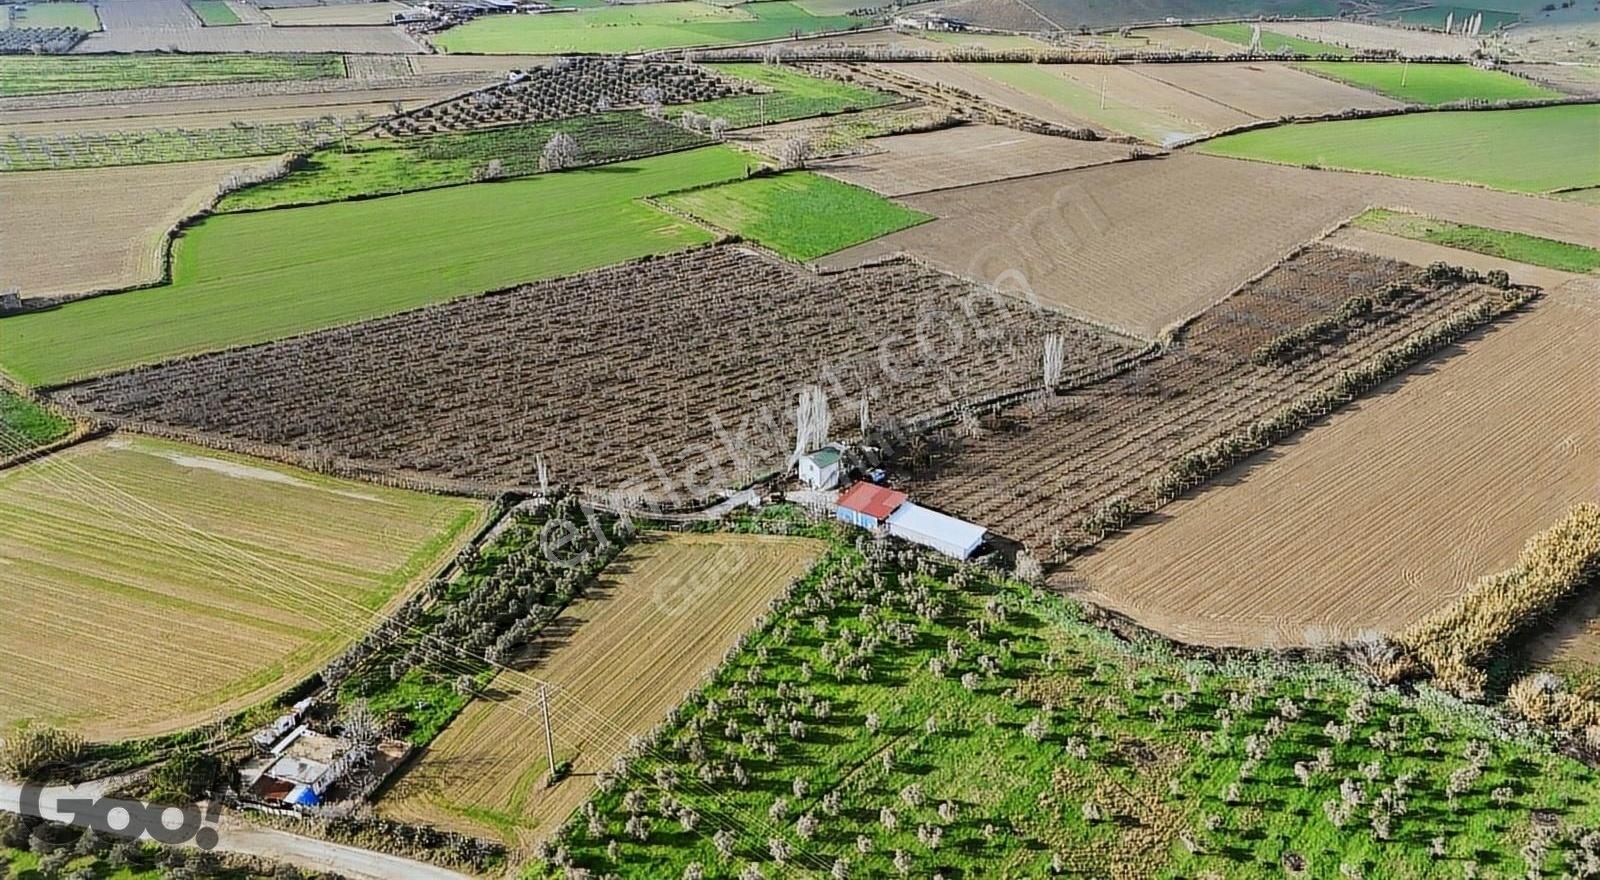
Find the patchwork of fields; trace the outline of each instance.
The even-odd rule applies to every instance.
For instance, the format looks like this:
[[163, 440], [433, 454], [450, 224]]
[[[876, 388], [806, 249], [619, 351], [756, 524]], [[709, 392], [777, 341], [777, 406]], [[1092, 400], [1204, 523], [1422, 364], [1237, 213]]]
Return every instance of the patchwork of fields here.
[[798, 5], [782, 0], [727, 6], [683, 0], [656, 3], [617, 5], [586, 5], [569, 14], [529, 16], [488, 16], [435, 35], [432, 43], [445, 52], [553, 54], [567, 52], [631, 52], [788, 38], [796, 34], [846, 30], [860, 26], [863, 20], [844, 15], [813, 15]]
[[0, 649], [11, 659], [0, 671], [0, 727], [25, 718], [69, 724], [95, 736], [111, 739], [183, 729], [254, 704], [303, 679], [370, 625], [377, 614], [446, 559], [481, 516], [481, 504], [342, 481], [164, 441], [121, 437], [74, 447], [0, 474], [0, 563], [11, 589], [0, 591], [0, 608], [10, 622], [0, 634]]
[[[382, 800], [382, 812], [390, 817], [506, 839], [512, 845], [546, 837], [594, 792], [594, 773], [608, 769], [630, 740], [660, 723], [684, 693], [717, 663], [762, 610], [810, 567], [825, 548], [816, 540], [757, 535], [646, 534], [609, 566], [601, 582], [560, 614], [557, 627], [490, 685], [497, 697], [474, 702]], [[538, 710], [539, 686], [547, 687], [558, 762], [572, 761], [571, 777], [549, 790], [542, 783], [550, 770], [542, 749], [531, 747], [545, 735]]]

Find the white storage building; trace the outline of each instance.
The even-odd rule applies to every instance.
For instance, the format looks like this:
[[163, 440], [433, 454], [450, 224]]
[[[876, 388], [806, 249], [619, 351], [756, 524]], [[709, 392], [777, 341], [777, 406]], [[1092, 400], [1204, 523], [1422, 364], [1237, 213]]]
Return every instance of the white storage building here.
[[928, 547], [960, 560], [967, 560], [984, 541], [986, 531], [983, 527], [907, 502], [900, 505], [887, 519], [887, 529], [892, 536]]

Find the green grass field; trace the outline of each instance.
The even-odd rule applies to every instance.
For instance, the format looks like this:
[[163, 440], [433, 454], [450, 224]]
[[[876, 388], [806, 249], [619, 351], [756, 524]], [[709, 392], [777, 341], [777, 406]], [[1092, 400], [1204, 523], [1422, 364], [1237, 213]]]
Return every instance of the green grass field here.
[[[1353, 50], [1344, 47], [1271, 32], [1264, 29], [1261, 35], [1261, 47], [1263, 52], [1270, 54], [1286, 52], [1312, 56], [1328, 54], [1342, 56], [1354, 55]], [[1251, 41], [1253, 25], [1245, 23], [1194, 25], [1189, 28], [1199, 33], [1237, 45], [1243, 48], [1248, 47]]]
[[721, 146], [510, 181], [292, 209], [214, 216], [189, 229], [176, 245], [172, 285], [73, 302], [55, 310], [11, 316], [0, 323], [6, 344], [0, 352], [0, 366], [29, 385], [53, 384], [181, 355], [265, 341], [529, 281], [579, 271], [709, 241], [709, 233], [637, 201], [642, 197], [743, 176], [752, 161], [743, 154]]
[[726, 118], [733, 129], [872, 108], [898, 102], [896, 97], [873, 89], [809, 75], [787, 67], [772, 65], [735, 63], [705, 65], [719, 72], [765, 86], [772, 91], [763, 94], [738, 96], [702, 102], [684, 107], [667, 108], [667, 115], [673, 119], [686, 109], [692, 109], [710, 116]]
[[[17, 28], [58, 28], [71, 27], [88, 32], [100, 30], [99, 20], [93, 5], [83, 2], [41, 2], [12, 7], [11, 26]], [[5, 22], [5, 17], [0, 14], [0, 23]]]
[[[1599, 773], [1528, 736], [1503, 737], [1478, 711], [1434, 696], [1373, 687], [1345, 667], [1267, 657], [1199, 658], [1152, 638], [1127, 643], [1088, 623], [1062, 597], [929, 559], [915, 573], [846, 536], [730, 662], [682, 706], [655, 746], [593, 800], [597, 819], [575, 818], [560, 841], [579, 867], [624, 878], [677, 878], [697, 862], [709, 877], [735, 877], [753, 863], [765, 877], [1093, 878], [1462, 877], [1470, 861], [1489, 869], [1479, 877], [1525, 876], [1519, 853], [1540, 813], [1586, 830], [1600, 820]], [[1559, 876], [1583, 863], [1571, 836], [1535, 857], [1543, 876]], [[702, 820], [691, 832], [678, 820], [685, 806]], [[672, 779], [669, 804], [653, 780]], [[772, 839], [788, 852], [775, 864]]]
[[1500, 111], [1422, 113], [1373, 119], [1294, 124], [1236, 134], [1201, 143], [1194, 149], [1214, 155], [1477, 184], [1510, 191], [1539, 192], [1600, 185], [1600, 105], [1566, 106]]
[[1353, 225], [1364, 229], [1568, 272], [1586, 273], [1600, 270], [1600, 249], [1523, 234], [1452, 222], [1418, 215], [1373, 208], [1353, 220]]
[[587, 7], [576, 13], [531, 16], [515, 15], [486, 16], [434, 36], [433, 43], [445, 52], [496, 53], [631, 52], [682, 47], [720, 45], [784, 38], [793, 34], [846, 30], [863, 24], [867, 20], [840, 15], [814, 16], [793, 3], [777, 0], [733, 6], [718, 6], [693, 0], [676, 0], [658, 3]]
[[579, 145], [581, 163], [590, 166], [709, 144], [710, 139], [665, 122], [652, 120], [638, 112], [620, 111], [611, 113], [461, 133], [395, 138], [362, 138], [314, 152], [304, 167], [278, 180], [251, 187], [224, 197], [216, 210], [224, 212], [321, 203], [368, 195], [401, 193], [470, 182], [488, 170], [490, 162], [499, 162], [502, 177], [518, 177], [536, 173], [543, 145], [557, 132], [569, 133]]
[[1558, 98], [1563, 94], [1505, 72], [1484, 70], [1465, 64], [1408, 64], [1400, 62], [1307, 62], [1300, 65], [1305, 70], [1361, 88], [1367, 89], [1407, 103], [1433, 105], [1466, 100], [1498, 101], [1502, 100]]
[[752, 178], [669, 195], [658, 200], [715, 226], [754, 240], [793, 260], [809, 260], [930, 220], [931, 216], [902, 206], [870, 191], [808, 172], [791, 172], [785, 174]]
[[188, 4], [200, 19], [204, 26], [225, 26], [239, 24], [241, 20], [233, 10], [224, 0], [188, 0]]
[[0, 387], [0, 459], [6, 459], [19, 452], [49, 444], [67, 435], [72, 429], [72, 422], [28, 399]]
[[103, 90], [191, 84], [294, 80], [346, 76], [342, 55], [179, 55], [147, 54], [141, 55], [79, 57], [45, 56], [0, 56], [0, 97], [85, 90]]

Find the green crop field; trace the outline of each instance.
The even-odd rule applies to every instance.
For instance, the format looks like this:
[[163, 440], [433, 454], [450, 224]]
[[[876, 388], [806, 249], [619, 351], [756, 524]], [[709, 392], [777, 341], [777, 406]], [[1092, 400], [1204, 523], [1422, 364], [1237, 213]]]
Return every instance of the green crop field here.
[[[483, 517], [481, 502], [384, 488], [156, 439], [118, 436], [69, 448], [33, 463], [0, 472], [0, 561], [9, 589], [0, 593], [0, 608], [9, 624], [0, 631], [0, 652], [22, 660], [0, 666], [0, 729], [25, 718], [82, 728], [93, 738], [116, 739], [181, 729], [254, 704], [309, 675], [358, 634], [400, 593], [429, 576]], [[167, 675], [159, 665], [139, 670], [123, 662], [132, 645], [148, 646], [184, 675]]]
[[726, 118], [733, 129], [878, 107], [898, 102], [896, 97], [874, 89], [808, 75], [783, 66], [743, 63], [705, 65], [724, 74], [756, 83], [772, 91], [763, 94], [738, 96], [701, 102], [682, 108], [668, 108], [668, 116], [674, 118], [686, 109], [692, 109], [710, 116]]
[[85, 90], [104, 90], [190, 84], [298, 80], [345, 76], [343, 56], [337, 55], [144, 55], [79, 57], [47, 56], [0, 56], [0, 97]]
[[793, 172], [732, 182], [664, 196], [660, 201], [708, 223], [760, 243], [791, 259], [809, 260], [930, 220], [931, 216], [900, 205], [866, 189], [807, 172]]
[[71, 422], [31, 400], [0, 387], [0, 460], [7, 459], [19, 453], [51, 443], [67, 435], [72, 429]]
[[224, 0], [188, 0], [188, 4], [200, 19], [204, 26], [223, 26], [239, 24], [241, 20], [233, 10]]
[[[1315, 56], [1327, 54], [1343, 56], [1354, 55], [1353, 50], [1344, 47], [1271, 32], [1263, 30], [1261, 36], [1261, 48], [1263, 52], [1271, 54], [1286, 52]], [[1245, 23], [1193, 25], [1190, 30], [1243, 47], [1248, 47], [1251, 41], [1253, 25]]]
[[260, 342], [525, 282], [584, 270], [709, 241], [709, 233], [637, 201], [644, 196], [741, 177], [752, 162], [744, 154], [719, 146], [622, 163], [513, 180], [308, 207], [209, 217], [186, 232], [176, 245], [171, 285], [82, 300], [53, 310], [11, 316], [0, 321], [5, 340], [0, 366], [22, 381], [37, 385], [53, 384], [176, 356]]
[[[1600, 773], [1532, 736], [1505, 736], [1475, 707], [1457, 705], [1425, 687], [1417, 694], [1375, 687], [1346, 666], [1262, 657], [1201, 658], [1151, 638], [1128, 643], [1082, 621], [1080, 610], [1060, 597], [929, 556], [915, 562], [846, 535], [717, 674], [682, 704], [653, 746], [601, 781], [592, 819], [578, 814], [557, 842], [591, 875], [642, 878], [713, 877], [790, 877], [1381, 878], [1474, 876], [1468, 862], [1495, 868], [1478, 876], [1525, 876], [1523, 853], [1530, 827], [1545, 821], [1587, 830], [1600, 820]], [[1560, 876], [1585, 863], [1578, 835], [1560, 835], [1531, 855], [1543, 876]]]
[[1351, 222], [1359, 228], [1564, 271], [1584, 273], [1600, 270], [1600, 249], [1523, 234], [1458, 223], [1383, 209], [1371, 209]]
[[294, 122], [239, 123], [202, 129], [165, 128], [89, 133], [58, 133], [45, 136], [8, 138], [0, 142], [0, 171], [57, 170], [182, 162], [278, 154], [310, 149], [339, 135], [341, 123], [328, 117]]
[[1300, 65], [1305, 70], [1410, 103], [1432, 105], [1467, 100], [1497, 101], [1501, 100], [1559, 98], [1561, 93], [1508, 73], [1480, 69], [1467, 64], [1438, 64], [1391, 62], [1306, 62]]
[[[14, 6], [10, 24], [14, 28], [60, 28], [71, 27], [88, 32], [98, 31], [101, 27], [93, 4], [81, 2], [42, 2]], [[5, 21], [4, 15], [0, 15], [0, 24]]]
[[1195, 149], [1214, 155], [1477, 184], [1513, 191], [1540, 192], [1600, 185], [1600, 105], [1571, 105], [1517, 110], [1420, 113], [1373, 119], [1294, 124], [1231, 135], [1199, 144]]
[[733, 6], [718, 6], [693, 0], [673, 0], [657, 3], [595, 6], [564, 14], [486, 16], [445, 31], [432, 38], [435, 45], [445, 52], [494, 53], [632, 52], [659, 49], [730, 44], [782, 38], [795, 34], [845, 30], [862, 25], [867, 20], [840, 15], [814, 16], [793, 3], [777, 0]]
[[578, 145], [582, 165], [594, 165], [659, 154], [711, 143], [708, 138], [637, 112], [622, 111], [546, 122], [493, 128], [472, 132], [398, 138], [362, 138], [314, 152], [305, 166], [282, 178], [232, 193], [219, 203], [219, 212], [314, 204], [371, 195], [400, 193], [468, 182], [490, 173], [490, 163], [496, 163], [501, 177], [518, 177], [536, 173], [543, 145], [557, 132], [569, 133]]

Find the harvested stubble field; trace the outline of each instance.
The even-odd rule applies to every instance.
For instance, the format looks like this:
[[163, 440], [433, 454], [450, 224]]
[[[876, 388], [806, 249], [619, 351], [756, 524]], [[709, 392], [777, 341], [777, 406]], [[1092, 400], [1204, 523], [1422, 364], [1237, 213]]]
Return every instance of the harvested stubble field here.
[[1587, 104], [1512, 110], [1421, 113], [1381, 118], [1293, 124], [1229, 135], [1198, 145], [1197, 150], [1211, 155], [1474, 184], [1511, 191], [1538, 193], [1600, 185], [1600, 164], [1593, 160], [1600, 152], [1600, 105]]
[[[1027, 544], [1041, 556], [1059, 556], [1095, 539], [1084, 520], [1114, 498], [1136, 503], [1150, 494], [1149, 483], [1186, 456], [1331, 383], [1341, 371], [1397, 344], [1408, 336], [1501, 294], [1484, 285], [1426, 284], [1418, 267], [1318, 245], [1306, 249], [1187, 325], [1168, 348], [1128, 370], [1054, 401], [1044, 411], [1016, 409], [1003, 429], [962, 443], [962, 449], [913, 481], [914, 495]], [[1336, 339], [1284, 360], [1253, 361], [1257, 349], [1283, 335], [1337, 313], [1351, 296], [1373, 294], [1388, 283], [1409, 282], [1415, 291], [1384, 307], [1377, 319], [1364, 321]]]
[[61, 398], [110, 417], [189, 430], [285, 455], [322, 455], [349, 467], [494, 487], [536, 484], [537, 456], [544, 455], [552, 480], [654, 497], [698, 495], [780, 468], [793, 445], [795, 397], [803, 386], [820, 382], [830, 397], [834, 424], [854, 424], [860, 394], [869, 394], [876, 421], [940, 410], [956, 401], [1036, 384], [1043, 334], [1061, 331], [1069, 342], [1068, 379], [1100, 369], [1129, 350], [1097, 331], [904, 261], [825, 276], [730, 245], [623, 265], [276, 343], [142, 369], [65, 389]]
[[828, 265], [845, 266], [896, 252], [909, 252], [943, 269], [1011, 290], [1022, 290], [1072, 314], [1147, 339], [1200, 312], [1299, 246], [1375, 205], [1594, 246], [1600, 245], [1600, 211], [1592, 206], [1437, 183], [1223, 160], [1186, 152], [1155, 160], [1123, 163], [902, 198], [905, 204], [939, 219], [830, 256]]
[[747, 157], [719, 146], [590, 169], [294, 209], [213, 216], [186, 230], [174, 248], [173, 284], [69, 303], [61, 308], [6, 317], [7, 346], [0, 350], [0, 365], [26, 384], [47, 385], [186, 354], [260, 342], [388, 314], [423, 305], [708, 242], [712, 234], [637, 201], [676, 188], [737, 178], [747, 171]]
[[[6, 222], [0, 224], [0, 279], [19, 288], [24, 298], [70, 295], [100, 289], [115, 289], [158, 280], [167, 230], [180, 219], [196, 212], [214, 197], [217, 185], [227, 174], [259, 165], [261, 160], [233, 159], [194, 163], [0, 174], [0, 203], [5, 205]], [[9, 344], [13, 327], [8, 323], [2, 331]]]
[[[594, 773], [607, 770], [633, 737], [645, 735], [724, 655], [768, 603], [808, 569], [825, 547], [819, 540], [761, 535], [646, 533], [607, 568], [599, 583], [561, 613], [509, 672], [502, 672], [489, 687], [496, 697], [473, 702], [380, 802], [380, 812], [392, 818], [434, 825], [471, 834], [501, 838], [515, 848], [547, 836], [594, 792]], [[572, 775], [553, 789], [544, 788], [547, 764], [537, 700], [540, 682], [548, 684], [557, 761], [572, 761]]]
[[870, 139], [864, 146], [872, 152], [821, 162], [812, 162], [807, 166], [823, 174], [894, 197], [1052, 172], [1126, 159], [1130, 153], [1127, 145], [1073, 140], [1031, 133], [994, 125], [963, 125], [956, 128]]
[[1041, 120], [1070, 128], [1095, 128], [1087, 116], [1035, 92], [1009, 84], [980, 71], [987, 66], [980, 65], [928, 62], [897, 62], [880, 65], [893, 72], [913, 78], [934, 87], [944, 85], [976, 96], [989, 103]]
[[189, 28], [139, 27], [108, 30], [92, 34], [73, 49], [74, 54], [177, 52], [186, 53], [226, 53], [240, 58], [255, 53], [367, 53], [390, 54], [423, 52], [424, 48], [398, 27], [353, 26], [275, 27], [265, 24], [239, 24], [225, 27], [195, 27]]
[[0, 669], [0, 727], [28, 717], [76, 726], [92, 737], [112, 739], [182, 729], [251, 704], [311, 673], [363, 629], [372, 617], [451, 554], [483, 512], [477, 503], [356, 484], [164, 441], [119, 438], [80, 445], [0, 474], [0, 565], [9, 586], [0, 596], [7, 625], [0, 632], [0, 650], [11, 660]]
[[1335, 416], [1268, 460], [1255, 462], [1224, 485], [1171, 505], [1158, 523], [1139, 528], [1073, 564], [1068, 584], [1164, 633], [1187, 639], [1257, 645], [1347, 637], [1366, 627], [1395, 631], [1452, 601], [1478, 578], [1508, 569], [1529, 536], [1547, 527], [1576, 503], [1600, 499], [1600, 386], [1600, 287], [1587, 280], [1548, 293], [1526, 313], [1473, 338], [1431, 369], [1413, 374]]
[[1442, 56], [1468, 58], [1477, 46], [1477, 41], [1471, 38], [1432, 31], [1405, 29], [1349, 21], [1330, 20], [1326, 21], [1270, 21], [1262, 23], [1262, 31], [1360, 50], [1381, 50], [1394, 49], [1407, 56]]

